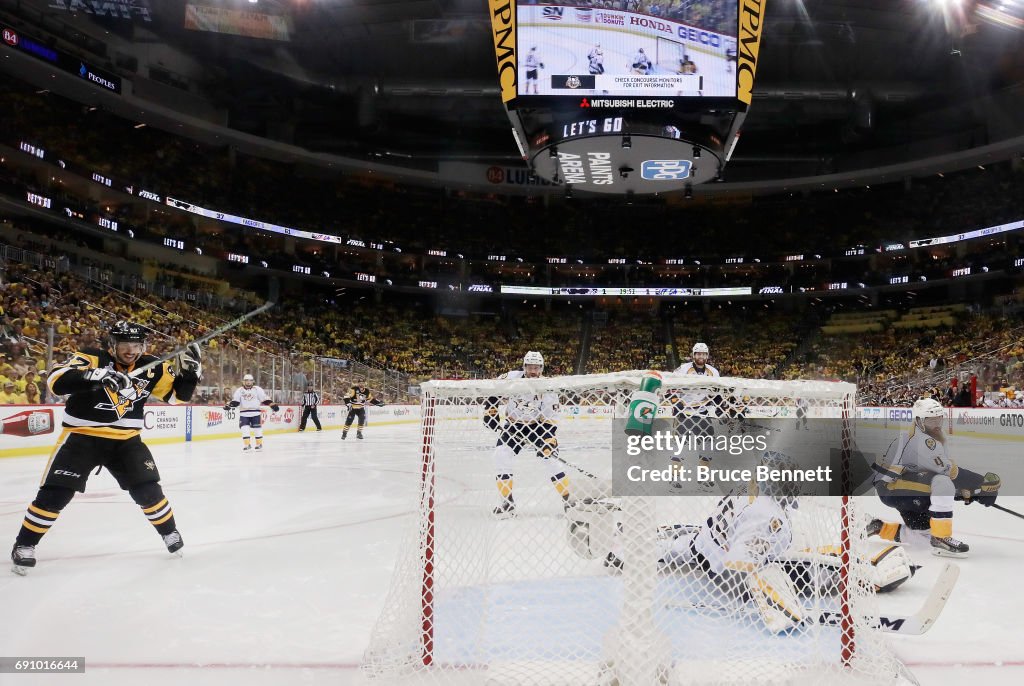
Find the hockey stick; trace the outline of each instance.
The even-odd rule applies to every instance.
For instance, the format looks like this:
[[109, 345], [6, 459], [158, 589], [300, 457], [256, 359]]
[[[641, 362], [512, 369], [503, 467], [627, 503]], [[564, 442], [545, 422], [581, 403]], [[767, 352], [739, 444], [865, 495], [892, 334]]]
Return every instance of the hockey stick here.
[[[959, 577], [960, 569], [955, 563], [947, 563], [938, 577], [928, 596], [917, 612], [908, 616], [878, 617], [876, 627], [886, 632], [910, 635], [920, 635], [926, 633], [935, 623], [942, 611]], [[842, 617], [840, 613], [832, 611], [822, 612], [818, 619], [819, 624], [839, 627]]]
[[201, 337], [191, 341], [185, 345], [150, 362], [130, 372], [127, 376], [136, 377], [172, 359], [185, 352], [190, 345], [204, 343], [238, 326], [259, 314], [275, 306], [278, 298], [278, 283], [276, 279], [271, 279], [269, 298], [262, 306], [226, 323]]
[[[959, 576], [960, 570], [955, 563], [947, 563], [939, 575], [928, 596], [917, 612], [911, 615], [878, 616], [874, 627], [888, 633], [897, 633], [907, 635], [921, 635], [928, 631], [934, 624], [942, 612]], [[700, 602], [692, 603], [682, 601], [668, 605], [675, 608], [709, 610], [720, 612], [730, 612], [727, 606]], [[813, 621], [824, 626], [841, 627], [843, 615], [836, 611], [822, 611]], [[759, 614], [751, 608], [750, 614]]]
[[573, 468], [585, 476], [596, 480], [600, 478], [592, 473], [573, 463], [566, 460], [559, 456], [555, 455], [554, 458], [555, 459], [569, 467]]
[[991, 507], [1007, 513], [1020, 518], [1024, 519], [1024, 514], [1019, 513], [1015, 511], [997, 504], [993, 503]]

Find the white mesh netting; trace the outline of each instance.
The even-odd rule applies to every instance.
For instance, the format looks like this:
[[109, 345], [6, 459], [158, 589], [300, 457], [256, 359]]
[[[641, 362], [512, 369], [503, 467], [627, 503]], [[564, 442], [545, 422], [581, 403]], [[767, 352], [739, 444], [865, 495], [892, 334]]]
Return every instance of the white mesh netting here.
[[[429, 383], [423, 389], [421, 492], [416, 526], [403, 547], [384, 608], [364, 657], [363, 676], [372, 683], [515, 684], [768, 684], [913, 682], [875, 630], [874, 588], [866, 561], [872, 553], [853, 497], [801, 496], [797, 504], [766, 495], [725, 494], [723, 483], [710, 492], [685, 490], [677, 495], [617, 496], [612, 490], [613, 448], [643, 371], [573, 377]], [[665, 373], [658, 412], [664, 426], [677, 427], [702, 413], [716, 436], [761, 433], [775, 443], [797, 430], [803, 443], [814, 437], [847, 451], [855, 387], [850, 384], [690, 378]], [[742, 536], [731, 528], [738, 512], [756, 502], [770, 514], [762, 523], [770, 533], [784, 524], [793, 532], [786, 544], [749, 557], [746, 569], [697, 555], [702, 528], [726, 550]], [[695, 466], [701, 453], [682, 453], [683, 466]], [[833, 627], [814, 621], [822, 612], [832, 612]], [[756, 463], [760, 450], [737, 458]], [[557, 418], [556, 432], [547, 420]]]

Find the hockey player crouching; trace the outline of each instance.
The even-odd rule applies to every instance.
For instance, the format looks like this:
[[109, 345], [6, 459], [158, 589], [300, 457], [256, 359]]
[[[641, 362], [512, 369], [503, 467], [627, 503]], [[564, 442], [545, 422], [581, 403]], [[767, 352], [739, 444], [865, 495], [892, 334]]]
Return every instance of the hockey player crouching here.
[[[713, 513], [700, 525], [684, 524], [659, 529], [657, 554], [661, 570], [686, 569], [702, 573], [714, 583], [711, 600], [721, 600], [726, 608], [736, 601], [753, 604], [766, 629], [775, 633], [797, 628], [810, 618], [800, 600], [801, 595], [825, 596], [839, 593], [841, 559], [835, 546], [819, 549], [795, 549], [791, 512], [799, 507], [797, 482], [754, 481], [719, 500]], [[617, 524], [609, 540], [606, 518], [615, 516], [616, 506], [608, 501], [582, 502], [570, 511], [569, 543], [577, 554], [590, 560], [602, 555], [610, 539], [612, 551], [606, 554], [604, 565], [614, 570], [622, 569], [621, 550], [624, 543]], [[867, 560], [860, 560], [877, 592], [891, 591], [909, 579], [916, 570], [901, 547], [890, 546]], [[776, 451], [765, 451], [759, 463], [772, 469], [794, 469], [795, 465], [789, 456]]]
[[880, 519], [873, 519], [867, 526], [867, 535], [878, 535], [888, 541], [905, 542], [914, 537], [929, 540], [934, 555], [962, 557], [968, 553], [969, 546], [953, 537], [953, 505], [957, 498], [968, 504], [976, 500], [987, 507], [995, 503], [1000, 485], [1000, 476], [990, 472], [983, 475], [959, 467], [949, 456], [942, 427], [946, 411], [935, 399], [923, 398], [916, 401], [912, 408], [913, 425], [908, 433], [893, 441], [884, 455], [872, 467], [875, 472], [874, 486], [882, 502], [900, 512], [903, 524], [885, 522]]
[[[501, 499], [493, 514], [499, 518], [515, 517], [515, 504], [512, 492], [513, 486], [513, 466], [515, 458], [525, 445], [532, 446], [548, 466], [551, 481], [567, 508], [570, 499], [568, 479], [558, 459], [557, 422], [559, 410], [558, 396], [554, 393], [548, 392], [541, 395], [518, 395], [507, 398], [505, 405], [505, 424], [501, 423], [499, 412], [500, 399], [492, 396], [485, 401], [483, 419], [486, 427], [499, 433], [494, 453], [497, 488]], [[536, 351], [528, 351], [524, 357], [522, 370], [512, 370], [499, 377], [503, 379], [542, 378], [544, 363], [543, 355]]]

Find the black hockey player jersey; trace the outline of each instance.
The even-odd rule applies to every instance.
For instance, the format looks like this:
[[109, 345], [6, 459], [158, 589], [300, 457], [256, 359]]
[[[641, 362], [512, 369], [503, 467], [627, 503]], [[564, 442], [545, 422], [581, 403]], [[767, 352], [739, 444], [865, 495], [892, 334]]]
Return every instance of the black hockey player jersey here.
[[123, 440], [139, 435], [144, 425], [144, 404], [151, 397], [173, 404], [190, 401], [199, 379], [193, 374], [182, 374], [176, 377], [171, 373], [171, 364], [168, 360], [133, 379], [134, 386], [118, 393], [111, 392], [100, 383], [85, 380], [88, 370], [109, 367], [127, 373], [156, 359], [154, 355], [142, 355], [129, 369], [117, 364], [109, 352], [97, 349], [86, 349], [74, 352], [67, 361], [54, 367], [47, 380], [50, 391], [56, 395], [67, 395], [63, 425], [70, 432]]
[[367, 387], [353, 386], [344, 397], [344, 402], [352, 409], [360, 409], [364, 407], [368, 404], [375, 405], [379, 405], [383, 403], [375, 399], [371, 391]]

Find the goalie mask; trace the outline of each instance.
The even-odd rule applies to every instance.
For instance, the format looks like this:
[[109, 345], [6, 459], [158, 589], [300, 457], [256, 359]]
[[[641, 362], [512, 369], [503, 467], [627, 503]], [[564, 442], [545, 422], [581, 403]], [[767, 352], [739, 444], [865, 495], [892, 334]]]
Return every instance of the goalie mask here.
[[536, 378], [542, 376], [544, 365], [544, 359], [541, 353], [537, 351], [528, 351], [523, 359], [523, 368], [525, 376], [529, 378]]
[[120, 365], [132, 366], [145, 351], [146, 337], [146, 332], [143, 326], [122, 320], [117, 322], [110, 328], [108, 343], [115, 359]]
[[245, 374], [242, 381], [243, 387], [247, 389], [251, 389], [255, 384], [254, 377], [250, 374]]

